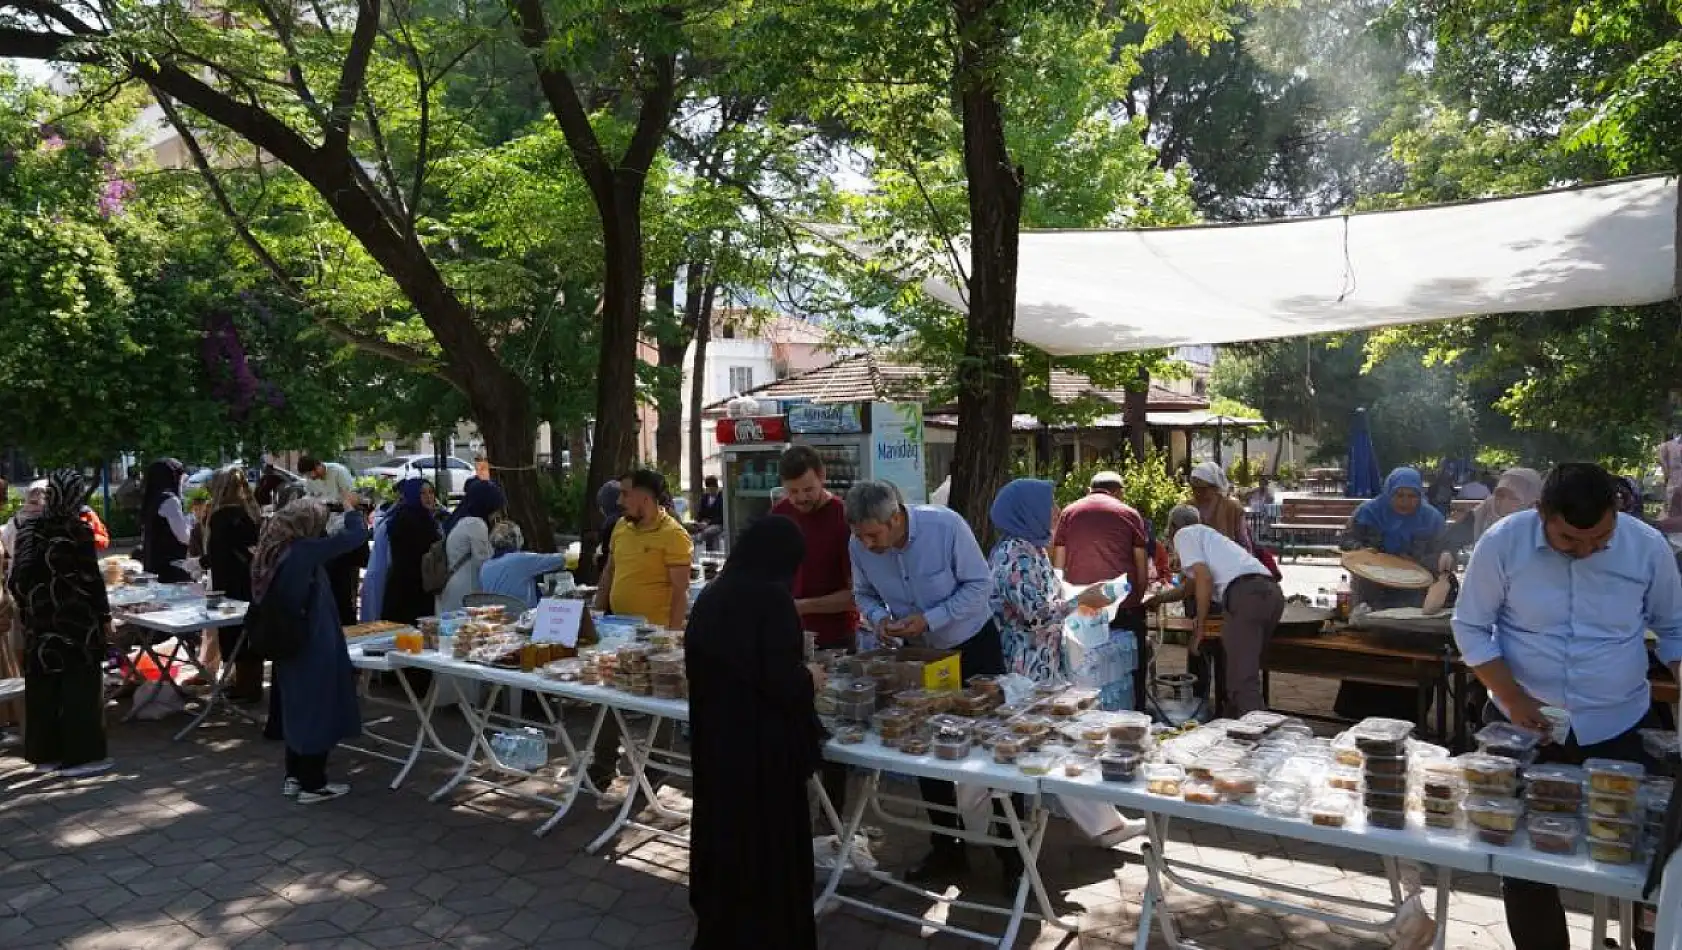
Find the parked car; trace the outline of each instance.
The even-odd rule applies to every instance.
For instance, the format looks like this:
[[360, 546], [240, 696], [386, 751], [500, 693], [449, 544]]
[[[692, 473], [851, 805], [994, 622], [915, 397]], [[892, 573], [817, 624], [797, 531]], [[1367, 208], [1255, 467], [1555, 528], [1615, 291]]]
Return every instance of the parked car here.
[[[436, 482], [436, 458], [432, 455], [416, 455], [391, 457], [377, 465], [365, 469], [361, 474], [393, 482], [415, 477], [423, 477]], [[449, 473], [448, 493], [451, 498], [460, 497], [465, 491], [466, 484], [474, 475], [474, 469], [470, 463], [452, 456], [447, 458]]]

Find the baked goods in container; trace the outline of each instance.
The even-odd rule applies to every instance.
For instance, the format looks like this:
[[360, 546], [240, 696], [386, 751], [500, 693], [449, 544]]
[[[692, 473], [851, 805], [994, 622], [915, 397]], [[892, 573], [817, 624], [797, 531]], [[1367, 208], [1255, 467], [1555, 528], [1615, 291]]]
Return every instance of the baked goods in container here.
[[1302, 787], [1293, 785], [1280, 785], [1278, 786], [1265, 786], [1258, 791], [1257, 800], [1258, 806], [1263, 813], [1275, 817], [1295, 818], [1300, 815], [1305, 798], [1305, 793]]
[[1587, 823], [1588, 837], [1594, 840], [1627, 843], [1633, 845], [1639, 841], [1641, 826], [1636, 821], [1596, 816], [1591, 815]]
[[1011, 734], [1001, 734], [994, 741], [992, 747], [993, 760], [997, 764], [1014, 764], [1026, 749], [1026, 741], [1021, 737]]
[[1182, 796], [1187, 803], [1212, 805], [1221, 803], [1222, 797], [1212, 782], [1189, 780], [1182, 785]]
[[1459, 759], [1465, 784], [1472, 791], [1484, 794], [1511, 796], [1518, 791], [1518, 763], [1510, 758], [1480, 754], [1469, 754]]
[[932, 746], [935, 757], [942, 760], [953, 761], [966, 759], [972, 750], [972, 741], [968, 733], [949, 729], [942, 729], [936, 733]]
[[1588, 842], [1588, 850], [1590, 855], [1594, 860], [1602, 863], [1623, 865], [1634, 863], [1637, 857], [1637, 849], [1631, 844], [1620, 842], [1595, 840], [1591, 838]]
[[1255, 772], [1240, 768], [1230, 768], [1216, 771], [1213, 775], [1214, 786], [1226, 802], [1250, 806], [1255, 805], [1259, 784], [1259, 778]]
[[853, 725], [842, 727], [835, 731], [834, 736], [839, 743], [849, 745], [862, 743], [867, 733], [862, 726]]
[[1582, 809], [1582, 799], [1554, 799], [1535, 795], [1527, 792], [1525, 799], [1526, 806], [1533, 813], [1568, 815], [1577, 815]]
[[1127, 745], [1137, 748], [1145, 742], [1149, 735], [1151, 721], [1149, 716], [1143, 713], [1132, 711], [1124, 711], [1113, 714], [1108, 727], [1108, 737], [1113, 745]]
[[1407, 810], [1407, 795], [1403, 793], [1398, 793], [1375, 791], [1370, 788], [1363, 793], [1362, 802], [1369, 811], [1376, 810], [1403, 811]]
[[1542, 737], [1541, 733], [1508, 723], [1496, 722], [1484, 727], [1474, 737], [1482, 753], [1508, 758], [1524, 763], [1533, 761]]
[[1395, 756], [1366, 755], [1362, 767], [1367, 775], [1382, 775], [1407, 776], [1409, 769], [1409, 757], [1405, 755]]
[[1530, 766], [1524, 770], [1524, 777], [1527, 788], [1527, 796], [1558, 801], [1582, 801], [1586, 774], [1582, 768], [1564, 765], [1544, 764]]
[[1058, 757], [1042, 752], [1030, 752], [1017, 757], [1017, 766], [1024, 775], [1033, 776], [1043, 776], [1048, 774], [1057, 763]]
[[1427, 797], [1421, 799], [1420, 804], [1423, 811], [1428, 814], [1456, 814], [1460, 809], [1460, 803], [1458, 797], [1452, 798], [1437, 798]]
[[1061, 768], [1065, 777], [1079, 777], [1096, 768], [1096, 762], [1092, 758], [1078, 755], [1067, 755], [1062, 760]]
[[966, 684], [970, 689], [993, 697], [997, 701], [1003, 701], [1003, 676], [987, 674], [979, 674], [970, 677], [966, 680]]
[[1137, 777], [1142, 757], [1138, 752], [1124, 750], [1110, 750], [1099, 756], [1097, 760], [1102, 779], [1107, 782], [1133, 782]]
[[1349, 732], [1358, 749], [1367, 755], [1399, 755], [1405, 753], [1407, 740], [1415, 727], [1413, 723], [1401, 720], [1378, 718], [1369, 718], [1354, 726]]
[[1615, 818], [1627, 818], [1636, 814], [1639, 807], [1639, 796], [1617, 793], [1604, 793], [1596, 791], [1589, 794], [1587, 798], [1589, 814], [1596, 816]]
[[1597, 758], [1587, 760], [1584, 764], [1584, 769], [1588, 775], [1590, 787], [1594, 792], [1633, 795], [1638, 792], [1646, 773], [1644, 767], [1636, 763]]
[[1505, 831], [1481, 827], [1473, 825], [1474, 838], [1483, 843], [1500, 847], [1506, 847], [1511, 845], [1516, 835], [1516, 831]]
[[1318, 826], [1331, 827], [1344, 827], [1355, 806], [1355, 796], [1348, 792], [1334, 790], [1320, 794], [1309, 803], [1307, 813], [1312, 823]]
[[1407, 813], [1405, 809], [1392, 810], [1388, 809], [1379, 809], [1368, 807], [1366, 811], [1366, 824], [1370, 827], [1398, 830], [1404, 829], [1407, 823], [1406, 819]]
[[1452, 810], [1443, 811], [1435, 811], [1427, 809], [1422, 815], [1426, 828], [1445, 830], [1457, 829], [1461, 827], [1462, 813], [1457, 802], [1453, 804]]
[[1532, 847], [1541, 852], [1552, 854], [1571, 854], [1576, 852], [1581, 834], [1581, 825], [1577, 818], [1559, 815], [1533, 815], [1526, 824]]
[[1170, 797], [1180, 797], [1186, 780], [1185, 770], [1179, 766], [1164, 764], [1151, 764], [1144, 768], [1147, 791], [1152, 794]]
[[1466, 799], [1463, 806], [1468, 821], [1477, 827], [1499, 832], [1511, 832], [1517, 829], [1523, 806], [1516, 799], [1485, 796], [1474, 796]]
[[927, 737], [917, 734], [908, 734], [901, 738], [898, 748], [904, 755], [919, 756], [927, 755], [930, 751], [931, 743]]
[[1344, 766], [1335, 766], [1327, 771], [1325, 783], [1329, 788], [1351, 792], [1359, 792], [1362, 788], [1362, 774], [1359, 770]]

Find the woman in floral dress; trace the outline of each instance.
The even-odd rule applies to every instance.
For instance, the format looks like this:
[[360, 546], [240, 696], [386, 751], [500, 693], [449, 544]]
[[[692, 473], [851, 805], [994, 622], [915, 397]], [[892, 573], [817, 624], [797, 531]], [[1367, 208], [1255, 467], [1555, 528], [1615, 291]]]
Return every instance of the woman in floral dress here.
[[990, 517], [1000, 537], [989, 558], [993, 582], [992, 609], [1001, 635], [1007, 670], [1041, 683], [1068, 682], [1069, 671], [1062, 638], [1064, 620], [1079, 607], [1105, 608], [1109, 602], [1101, 587], [1090, 588], [1079, 598], [1067, 599], [1047, 553], [1057, 510], [1051, 482], [1020, 478], [1007, 484], [993, 501]]

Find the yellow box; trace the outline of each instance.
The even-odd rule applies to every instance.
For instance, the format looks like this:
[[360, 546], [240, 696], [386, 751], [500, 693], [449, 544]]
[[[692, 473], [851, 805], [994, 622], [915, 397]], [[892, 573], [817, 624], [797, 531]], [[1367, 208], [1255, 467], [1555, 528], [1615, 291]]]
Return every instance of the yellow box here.
[[858, 659], [865, 662], [878, 659], [892, 660], [899, 666], [898, 677], [901, 688], [922, 688], [930, 691], [959, 690], [963, 684], [960, 656], [958, 651], [916, 647], [903, 647], [897, 650], [879, 650], [859, 654]]

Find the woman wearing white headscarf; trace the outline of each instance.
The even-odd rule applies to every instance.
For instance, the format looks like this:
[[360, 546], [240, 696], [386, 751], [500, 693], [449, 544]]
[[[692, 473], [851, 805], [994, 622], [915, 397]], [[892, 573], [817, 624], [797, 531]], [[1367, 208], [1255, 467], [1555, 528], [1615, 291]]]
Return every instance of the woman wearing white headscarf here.
[[1212, 528], [1252, 553], [1254, 547], [1249, 535], [1243, 506], [1231, 496], [1231, 484], [1218, 463], [1204, 460], [1193, 468], [1190, 479], [1194, 505], [1197, 509], [1204, 525]]
[[1440, 546], [1443, 551], [1455, 551], [1475, 544], [1496, 523], [1511, 514], [1534, 507], [1540, 497], [1543, 478], [1535, 469], [1516, 467], [1504, 471], [1490, 497], [1482, 501], [1468, 517], [1464, 517], [1451, 524], [1444, 533]]

